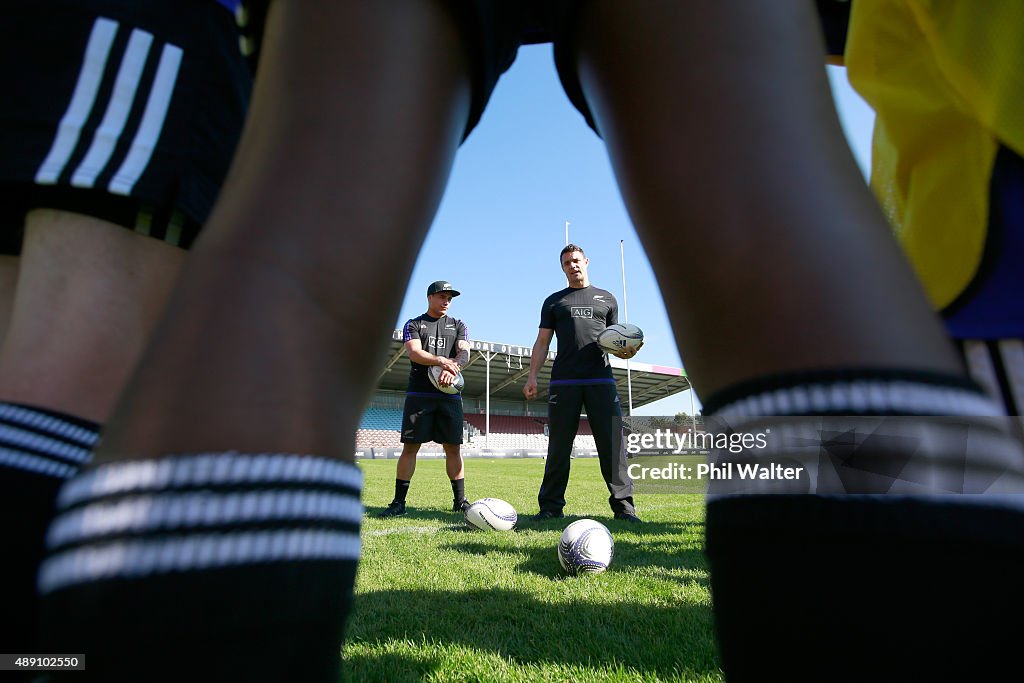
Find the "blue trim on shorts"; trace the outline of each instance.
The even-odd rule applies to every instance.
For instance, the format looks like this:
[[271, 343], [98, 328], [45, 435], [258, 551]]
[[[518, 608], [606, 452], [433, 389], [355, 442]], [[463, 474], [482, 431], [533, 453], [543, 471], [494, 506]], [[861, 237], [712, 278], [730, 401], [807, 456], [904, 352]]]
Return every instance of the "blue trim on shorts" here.
[[406, 396], [433, 398], [440, 398], [461, 401], [461, 394], [449, 394], [441, 392], [434, 393], [430, 392], [410, 392], [406, 391]]
[[580, 379], [558, 380], [550, 380], [550, 386], [559, 386], [576, 385], [581, 386], [607, 384], [616, 384], [616, 380], [612, 378], [597, 378], [593, 379]]

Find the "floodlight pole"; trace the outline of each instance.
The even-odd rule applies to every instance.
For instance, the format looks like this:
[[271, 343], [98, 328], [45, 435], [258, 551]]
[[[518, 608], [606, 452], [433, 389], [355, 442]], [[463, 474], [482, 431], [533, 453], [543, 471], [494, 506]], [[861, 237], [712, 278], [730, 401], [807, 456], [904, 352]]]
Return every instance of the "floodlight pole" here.
[[481, 354], [485, 358], [486, 364], [485, 399], [485, 443], [484, 448], [489, 450], [490, 418], [490, 369], [491, 359], [496, 355], [489, 351], [485, 352], [481, 350]]
[[694, 391], [687, 375], [687, 379], [689, 384], [690, 403], [691, 409], [691, 418], [693, 425], [693, 432], [695, 436], [697, 429], [697, 425], [694, 402]]
[[[623, 295], [623, 318], [624, 322], [628, 323], [628, 303], [626, 287], [626, 280], [624, 256], [624, 240], [620, 240], [620, 252], [622, 279]], [[633, 405], [632, 396], [630, 359], [626, 358], [628, 400], [629, 416], [632, 416]]]
[[570, 222], [569, 221], [565, 221], [565, 245], [568, 246], [569, 242], [569, 226]]

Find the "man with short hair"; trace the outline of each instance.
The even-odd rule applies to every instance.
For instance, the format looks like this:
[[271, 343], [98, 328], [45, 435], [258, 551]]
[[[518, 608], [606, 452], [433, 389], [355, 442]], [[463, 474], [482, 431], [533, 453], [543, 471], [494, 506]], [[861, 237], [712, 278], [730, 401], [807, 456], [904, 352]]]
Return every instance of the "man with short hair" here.
[[460, 294], [448, 281], [431, 282], [427, 290], [428, 309], [425, 313], [405, 323], [403, 339], [411, 364], [402, 422], [401, 439], [404, 445], [397, 464], [394, 500], [377, 516], [383, 518], [406, 515], [406, 497], [415, 470], [417, 454], [422, 443], [433, 441], [441, 444], [445, 454], [447, 472], [453, 491], [453, 512], [462, 512], [469, 505], [464, 488], [464, 466], [460, 449], [463, 439], [463, 407], [460, 393], [444, 393], [432, 383], [429, 374], [429, 366], [439, 366], [443, 369], [436, 381], [443, 387], [451, 387], [471, 356], [466, 325], [461, 321], [446, 315], [452, 299]]
[[[568, 244], [560, 252], [560, 262], [569, 286], [549, 296], [542, 307], [539, 333], [532, 350], [529, 376], [522, 393], [529, 400], [537, 397], [537, 375], [543, 365], [553, 334], [558, 336], [558, 352], [552, 369], [548, 403], [549, 427], [549, 443], [544, 475], [538, 498], [540, 512], [533, 519], [542, 520], [562, 517], [573, 445], [584, 406], [592, 428], [603, 476], [610, 494], [609, 503], [616, 519], [639, 523], [633, 503], [633, 483], [627, 472], [627, 461], [620, 437], [617, 448], [614, 433], [621, 410], [615, 384], [607, 357], [597, 342], [599, 334], [608, 326], [617, 323], [617, 301], [610, 292], [591, 286], [588, 275], [589, 260], [579, 245]], [[632, 358], [638, 348], [615, 353], [622, 358]]]

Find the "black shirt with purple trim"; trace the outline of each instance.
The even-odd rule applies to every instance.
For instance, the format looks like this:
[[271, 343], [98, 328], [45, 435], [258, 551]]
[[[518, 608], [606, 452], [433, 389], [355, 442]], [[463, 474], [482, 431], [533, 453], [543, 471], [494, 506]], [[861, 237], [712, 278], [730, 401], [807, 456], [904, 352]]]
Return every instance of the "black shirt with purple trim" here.
[[557, 339], [557, 353], [551, 373], [552, 382], [580, 380], [608, 380], [612, 378], [612, 371], [606, 354], [597, 344], [598, 335], [608, 326], [617, 323], [617, 301], [611, 292], [592, 286], [581, 288], [566, 288], [549, 296], [543, 303], [539, 328], [553, 329]]
[[[403, 344], [413, 339], [419, 339], [423, 350], [434, 355], [455, 359], [458, 353], [457, 342], [462, 339], [468, 341], [468, 329], [462, 321], [445, 315], [437, 319], [425, 313], [406, 322], [403, 333]], [[443, 393], [434, 387], [428, 376], [429, 367], [412, 361], [409, 377], [407, 392], [435, 394], [442, 397], [451, 398], [453, 395]]]

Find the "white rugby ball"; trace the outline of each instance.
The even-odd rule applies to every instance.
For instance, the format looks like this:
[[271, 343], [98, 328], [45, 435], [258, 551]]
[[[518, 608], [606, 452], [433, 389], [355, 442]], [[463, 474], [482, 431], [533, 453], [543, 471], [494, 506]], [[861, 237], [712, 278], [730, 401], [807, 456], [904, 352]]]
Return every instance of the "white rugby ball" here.
[[605, 328], [598, 336], [598, 344], [606, 352], [615, 353], [630, 348], [637, 348], [644, 342], [644, 333], [638, 326], [630, 324], [614, 324]]
[[456, 394], [461, 393], [465, 385], [465, 381], [461, 372], [456, 375], [456, 380], [452, 385], [446, 386], [442, 386], [439, 382], [439, 378], [444, 369], [442, 366], [430, 366], [428, 369], [428, 375], [433, 386], [444, 393], [451, 394]]
[[558, 559], [565, 572], [573, 576], [584, 574], [596, 574], [604, 572], [610, 564], [614, 556], [614, 543], [611, 533], [603, 524], [591, 519], [581, 519], [570, 524], [563, 532], [558, 544]]
[[517, 512], [510, 504], [503, 500], [495, 498], [483, 498], [472, 503], [464, 512], [464, 518], [467, 525], [476, 529], [488, 531], [492, 530], [501, 531], [511, 530], [517, 524]]

